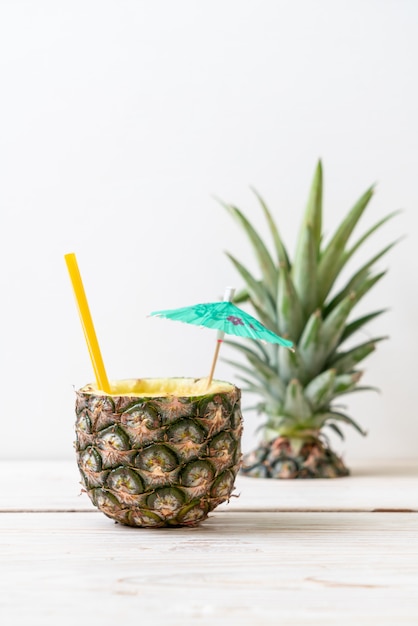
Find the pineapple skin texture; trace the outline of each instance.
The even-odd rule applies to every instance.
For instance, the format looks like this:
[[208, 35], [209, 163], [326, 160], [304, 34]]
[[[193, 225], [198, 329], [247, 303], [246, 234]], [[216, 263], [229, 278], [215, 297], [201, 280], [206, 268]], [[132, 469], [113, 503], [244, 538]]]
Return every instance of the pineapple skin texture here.
[[195, 396], [166, 395], [159, 397], [139, 397], [135, 395], [103, 395], [81, 389], [76, 392], [76, 456], [83, 486], [94, 505], [107, 516], [119, 523], [136, 527], [195, 526], [208, 517], [209, 512], [230, 498], [241, 462], [242, 415], [240, 406], [241, 390], [231, 384], [229, 390]]

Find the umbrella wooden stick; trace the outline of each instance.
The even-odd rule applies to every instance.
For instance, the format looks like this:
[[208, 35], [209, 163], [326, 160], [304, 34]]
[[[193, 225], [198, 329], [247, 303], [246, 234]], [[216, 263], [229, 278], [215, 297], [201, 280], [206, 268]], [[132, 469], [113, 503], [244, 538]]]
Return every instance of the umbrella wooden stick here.
[[[218, 331], [217, 341], [210, 371], [207, 384], [207, 388], [208, 390], [212, 382], [215, 369], [218, 357], [221, 344], [222, 344], [225, 333], [222, 331]], [[235, 289], [231, 287], [227, 287], [225, 291], [223, 300], [228, 302], [232, 301], [235, 291]]]
[[210, 373], [208, 378], [207, 389], [209, 388], [212, 382], [215, 369], [217, 360], [218, 358], [220, 347], [222, 343], [223, 339], [217, 339], [216, 347], [215, 350], [211, 367]]

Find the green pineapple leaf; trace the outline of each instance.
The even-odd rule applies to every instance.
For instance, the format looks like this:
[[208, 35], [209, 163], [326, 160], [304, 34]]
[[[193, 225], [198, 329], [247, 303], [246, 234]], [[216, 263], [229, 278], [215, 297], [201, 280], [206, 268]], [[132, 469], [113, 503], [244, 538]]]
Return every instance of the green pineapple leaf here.
[[278, 292], [277, 301], [277, 313], [279, 333], [282, 336], [291, 338], [296, 344], [304, 327], [304, 314], [300, 300], [287, 267], [282, 265], [279, 272]]
[[334, 423], [330, 422], [331, 423], [327, 423], [327, 427], [334, 431], [343, 441], [345, 439], [344, 434], [340, 428]]
[[303, 220], [301, 226], [298, 239], [295, 258], [304, 256], [303, 250], [305, 247], [305, 236], [306, 226], [311, 229], [313, 236], [315, 255], [317, 260], [319, 256], [322, 234], [322, 191], [323, 187], [322, 164], [321, 160], [319, 160], [316, 167]]
[[338, 374], [335, 378], [334, 383], [333, 396], [341, 395], [347, 393], [353, 389], [354, 389], [356, 385], [362, 376], [364, 372], [359, 371], [355, 372], [351, 372], [346, 374]]
[[261, 318], [262, 323], [274, 332], [278, 333], [275, 309], [269, 292], [261, 281], [257, 281], [245, 267], [234, 257], [227, 252], [227, 255], [239, 273], [243, 278], [245, 280], [252, 304], [256, 309]]
[[372, 185], [361, 197], [354, 206], [338, 228], [331, 240], [323, 252], [322, 252], [318, 268], [318, 282], [319, 298], [323, 303], [341, 270], [343, 262], [342, 257], [342, 253], [351, 234], [373, 195], [374, 188]]
[[233, 303], [237, 305], [245, 303], [249, 301], [250, 297], [248, 289], [244, 287], [234, 294], [233, 301]]
[[348, 250], [343, 253], [339, 270], [340, 271], [345, 264], [369, 237], [373, 234], [383, 225], [391, 219], [396, 216], [402, 211], [397, 210], [390, 213], [380, 220], [364, 233], [358, 241]]
[[264, 213], [267, 222], [274, 242], [277, 257], [279, 265], [286, 267], [289, 271], [290, 265], [288, 254], [286, 249], [280, 236], [278, 228], [265, 202], [261, 196], [255, 188], [251, 187], [251, 189], [256, 196]]
[[359, 285], [363, 283], [365, 277], [369, 276], [369, 269], [392, 248], [400, 241], [398, 239], [387, 246], [373, 257], [352, 276], [345, 286], [331, 301], [326, 307], [325, 314], [326, 315], [343, 299], [352, 292], [355, 292]]
[[306, 324], [298, 344], [298, 352], [302, 361], [305, 365], [305, 371], [309, 379], [313, 378], [318, 372], [324, 359], [323, 346], [321, 340], [321, 333], [323, 323], [321, 313], [318, 309], [310, 316]]
[[363, 316], [346, 325], [346, 326], [341, 337], [341, 343], [342, 343], [358, 330], [359, 330], [366, 324], [370, 321], [383, 313], [387, 312], [388, 309], [382, 309]]
[[366, 436], [368, 431], [363, 430], [359, 424], [353, 419], [349, 416], [343, 413], [335, 411], [327, 413], [327, 419], [326, 421], [330, 420], [334, 421], [340, 421], [349, 424], [355, 428], [361, 435]]
[[327, 357], [332, 354], [338, 345], [345, 328], [346, 321], [355, 303], [355, 298], [354, 294], [349, 294], [336, 306], [324, 320], [322, 325], [320, 339], [322, 350], [322, 355], [325, 363]]
[[[248, 338], [247, 343], [243, 343], [244, 337], [239, 341], [223, 338], [223, 344], [231, 346], [240, 351], [247, 356], [249, 354], [250, 354], [267, 364], [271, 365], [271, 360], [267, 349], [268, 345], [261, 342], [255, 342]], [[248, 346], [251, 345], [251, 348]]]
[[387, 271], [383, 271], [378, 274], [373, 276], [367, 276], [363, 281], [357, 288], [354, 294], [354, 303], [357, 304], [363, 296], [367, 294], [372, 287], [376, 284], [386, 275]]
[[[270, 366], [266, 363], [264, 363], [259, 359], [254, 356], [246, 354], [247, 358], [250, 364], [254, 369], [249, 371], [254, 371], [256, 368], [257, 373], [262, 375], [265, 380], [271, 380], [277, 378], [277, 372]], [[238, 363], [224, 359], [224, 362], [228, 363], [236, 367]]]
[[366, 385], [356, 385], [355, 387], [351, 388], [346, 391], [342, 391], [337, 394], [339, 396], [343, 395], [347, 393], [349, 394], [366, 391], [372, 391], [378, 393], [380, 393], [380, 389], [374, 386]]
[[311, 380], [305, 388], [304, 394], [314, 412], [318, 410], [321, 407], [327, 405], [332, 397], [336, 375], [336, 369], [331, 368], [322, 372], [317, 376]]
[[301, 232], [300, 238], [294, 261], [292, 268], [292, 277], [295, 288], [301, 303], [305, 316], [305, 320], [316, 309], [318, 302], [317, 262], [317, 253], [315, 236], [311, 225], [306, 225]]
[[277, 294], [277, 279], [278, 271], [272, 259], [268, 250], [260, 236], [256, 230], [242, 212], [236, 207], [230, 204], [223, 203], [223, 205], [236, 220], [237, 220], [244, 230], [248, 238], [252, 245], [261, 270], [265, 287], [269, 292], [271, 298], [275, 299]]
[[377, 337], [354, 347], [347, 351], [341, 352], [336, 352], [329, 361], [328, 365], [336, 369], [337, 373], [350, 372], [363, 360], [373, 352], [375, 351], [377, 342], [387, 339], [387, 337]]
[[304, 395], [302, 386], [299, 380], [293, 379], [288, 383], [286, 390], [286, 394], [283, 409], [284, 413], [293, 417], [296, 422], [304, 422], [310, 418], [312, 414], [312, 410]]
[[[265, 399], [263, 403], [264, 406], [270, 406], [275, 408], [282, 405], [283, 399], [278, 395], [277, 388], [263, 381], [259, 384], [255, 383], [252, 379], [242, 375], [237, 375], [237, 379], [245, 383], [247, 387], [241, 390], [258, 395]], [[241, 371], [247, 371], [250, 376], [252, 375], [250, 368], [240, 367]]]

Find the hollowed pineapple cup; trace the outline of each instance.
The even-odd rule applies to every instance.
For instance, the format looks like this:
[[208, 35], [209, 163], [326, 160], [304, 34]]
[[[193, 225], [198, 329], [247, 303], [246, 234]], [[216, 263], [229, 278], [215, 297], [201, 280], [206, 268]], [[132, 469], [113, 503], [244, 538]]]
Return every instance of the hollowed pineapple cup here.
[[112, 394], [106, 394], [91, 383], [76, 392], [76, 452], [82, 483], [94, 505], [107, 516], [122, 524], [137, 527], [194, 526], [206, 518], [215, 507], [230, 498], [241, 460], [242, 418], [240, 404], [240, 389], [227, 382], [213, 381], [208, 390], [206, 379], [171, 378], [167, 379], [144, 379], [115, 381], [111, 383]]

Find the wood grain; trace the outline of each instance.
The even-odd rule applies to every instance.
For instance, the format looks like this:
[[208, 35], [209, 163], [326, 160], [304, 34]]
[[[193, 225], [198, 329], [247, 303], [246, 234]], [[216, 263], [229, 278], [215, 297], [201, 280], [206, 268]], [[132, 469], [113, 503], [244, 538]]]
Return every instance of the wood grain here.
[[0, 513], [0, 612], [3, 624], [33, 626], [88, 624], [112, 625], [125, 622], [176, 626], [225, 624], [245, 626], [318, 624], [333, 626], [418, 624], [418, 515], [395, 513], [309, 513], [233, 512], [215, 512], [208, 521], [194, 529], [133, 529], [116, 525], [100, 513]]

